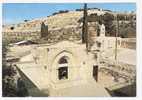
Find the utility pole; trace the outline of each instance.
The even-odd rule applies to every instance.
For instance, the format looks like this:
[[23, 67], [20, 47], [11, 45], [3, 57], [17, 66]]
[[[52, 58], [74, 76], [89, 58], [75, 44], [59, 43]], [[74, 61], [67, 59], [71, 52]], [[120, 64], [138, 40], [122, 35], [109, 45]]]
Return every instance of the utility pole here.
[[85, 2], [84, 7], [84, 11], [83, 18], [83, 22], [82, 35], [82, 43], [86, 43], [86, 47], [88, 52], [88, 26], [87, 13], [87, 4]]
[[119, 24], [118, 15], [116, 14], [115, 18], [116, 22], [116, 26], [115, 39], [116, 37], [115, 44], [115, 61], [117, 61], [117, 47], [118, 47], [117, 43], [117, 39], [119, 32]]

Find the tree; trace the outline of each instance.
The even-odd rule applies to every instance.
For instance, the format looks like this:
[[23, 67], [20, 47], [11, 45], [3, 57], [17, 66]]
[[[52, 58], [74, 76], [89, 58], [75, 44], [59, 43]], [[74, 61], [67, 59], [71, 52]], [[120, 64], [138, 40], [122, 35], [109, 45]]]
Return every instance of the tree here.
[[118, 16], [118, 20], [125, 20], [125, 15], [121, 14], [116, 15]]
[[46, 38], [48, 34], [48, 25], [45, 25], [43, 21], [41, 24], [41, 38]]
[[30, 20], [25, 19], [27, 20], [24, 20], [24, 22], [28, 22]]
[[94, 14], [90, 14], [88, 17], [88, 22], [94, 22], [99, 21], [99, 15], [98, 17], [97, 13], [92, 13]]
[[18, 81], [17, 84], [18, 82], [17, 87], [17, 96], [22, 97], [28, 96], [29, 95], [27, 87], [25, 85], [24, 79], [23, 81], [20, 77], [17, 81]]
[[10, 27], [11, 30], [15, 30], [14, 29], [13, 25], [12, 27]]
[[[28, 96], [28, 92], [27, 89], [24, 83], [24, 82], [22, 83], [21, 81], [21, 85], [22, 84], [24, 84], [24, 85], [22, 85], [22, 89], [21, 87], [19, 87], [17, 88], [16, 82], [17, 80], [13, 77], [17, 75], [17, 71], [16, 70], [13, 66], [12, 64], [8, 65], [7, 66], [6, 58], [6, 54], [8, 50], [8, 43], [3, 41], [2, 52], [2, 62], [3, 60], [2, 65], [2, 96], [6, 97], [10, 97], [23, 96]], [[23, 95], [18, 95], [21, 94]]]
[[113, 15], [109, 13], [105, 13], [103, 17], [102, 15], [102, 19], [101, 19], [103, 24], [105, 25], [107, 35], [111, 36], [115, 36], [114, 35], [116, 28], [114, 22], [113, 24], [114, 18], [114, 16]]
[[7, 46], [8, 44], [5, 42], [3, 42], [2, 51], [2, 62], [3, 60], [2, 65], [2, 95], [5, 96], [9, 97], [13, 96], [11, 97], [16, 96], [16, 86], [15, 85], [13, 76], [17, 73], [15, 71], [10, 64], [10, 66], [9, 67], [6, 63], [6, 52], [8, 51]]
[[16, 95], [16, 89], [13, 78], [9, 76], [3, 76], [2, 83], [2, 95], [5, 97], [15, 97]]

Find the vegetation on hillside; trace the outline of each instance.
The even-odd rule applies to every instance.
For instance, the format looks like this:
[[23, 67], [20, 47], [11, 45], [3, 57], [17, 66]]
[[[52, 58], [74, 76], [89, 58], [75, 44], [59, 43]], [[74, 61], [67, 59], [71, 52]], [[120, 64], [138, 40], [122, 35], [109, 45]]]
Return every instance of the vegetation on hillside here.
[[[117, 21], [119, 21], [119, 27], [118, 25], [119, 31], [119, 36], [123, 38], [134, 37], [136, 37], [136, 19], [134, 15], [130, 15], [118, 14], [117, 17]], [[92, 13], [94, 14], [90, 14], [88, 17], [88, 22], [98, 22], [100, 24], [104, 24], [106, 29], [106, 35], [109, 36], [115, 36], [116, 30], [116, 16], [114, 16], [114, 15], [110, 13], [106, 13], [103, 15], [97, 15], [97, 13]], [[83, 21], [82, 17], [78, 22], [82, 22]]]
[[55, 15], [65, 13], [69, 12], [69, 10], [61, 10], [58, 12], [56, 12], [51, 15]]
[[9, 64], [6, 62], [6, 54], [8, 50], [8, 44], [7, 42], [3, 42], [2, 47], [2, 96], [5, 97], [18, 97], [16, 96], [21, 97], [28, 96], [28, 91], [25, 85], [24, 80], [23, 82], [21, 78], [16, 79], [15, 76], [17, 75], [17, 71], [16, 70], [13, 66], [12, 64], [7, 65]]

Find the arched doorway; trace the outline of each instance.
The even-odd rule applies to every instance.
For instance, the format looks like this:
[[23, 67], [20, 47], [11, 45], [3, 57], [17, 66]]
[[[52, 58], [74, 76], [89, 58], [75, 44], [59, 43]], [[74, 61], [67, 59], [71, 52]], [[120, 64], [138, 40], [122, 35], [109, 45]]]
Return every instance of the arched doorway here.
[[64, 56], [60, 58], [58, 62], [58, 67], [59, 65], [58, 70], [58, 78], [59, 80], [63, 80], [68, 79], [68, 57], [66, 56]]

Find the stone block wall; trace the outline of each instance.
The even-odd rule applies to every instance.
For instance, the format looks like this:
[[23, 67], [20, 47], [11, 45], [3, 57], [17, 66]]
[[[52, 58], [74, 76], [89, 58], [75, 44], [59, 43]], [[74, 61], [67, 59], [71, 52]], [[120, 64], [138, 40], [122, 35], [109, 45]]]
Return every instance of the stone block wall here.
[[11, 43], [14, 42], [22, 41], [23, 40], [34, 39], [38, 39], [40, 36], [40, 32], [36, 31], [35, 32], [29, 31], [25, 32], [3, 32], [2, 35], [3, 40]]
[[136, 49], [136, 38], [123, 38], [121, 44], [122, 44], [121, 47], [126, 48], [132, 49]]
[[[81, 40], [82, 30], [82, 22], [81, 24], [75, 25], [69, 25], [63, 28], [57, 28], [49, 29], [49, 31], [46, 27], [47, 31], [44, 29], [44, 32], [49, 33], [44, 35], [44, 40], [46, 37], [46, 39], [49, 43], [56, 42], [63, 40], [65, 40], [76, 41]], [[3, 32], [3, 39], [6, 40], [15, 42], [29, 39], [35, 39], [33, 40], [40, 39], [41, 39], [41, 37], [43, 33], [42, 33], [43, 31], [12, 31], [8, 32], [10, 31], [6, 32], [7, 31]], [[90, 22], [92, 23], [88, 23], [88, 35], [89, 35], [88, 39], [90, 43], [92, 38], [93, 39], [92, 37], [98, 36], [95, 34], [97, 34], [97, 30], [96, 23], [94, 22]]]

